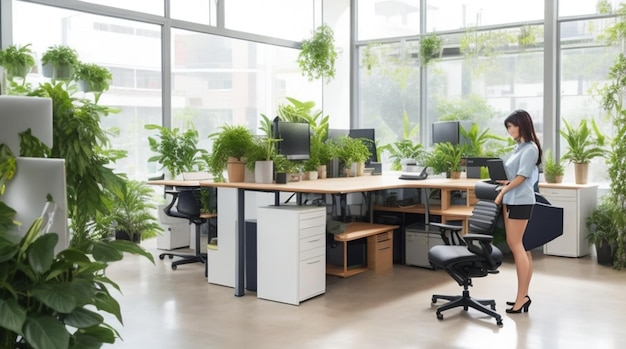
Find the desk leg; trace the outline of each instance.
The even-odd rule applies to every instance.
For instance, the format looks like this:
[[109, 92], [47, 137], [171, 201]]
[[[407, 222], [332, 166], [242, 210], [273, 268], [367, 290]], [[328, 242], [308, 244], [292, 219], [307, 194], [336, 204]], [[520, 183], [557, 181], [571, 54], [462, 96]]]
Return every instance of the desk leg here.
[[245, 201], [245, 189], [238, 188], [237, 191], [238, 208], [237, 217], [237, 234], [236, 245], [235, 286], [235, 296], [241, 297], [245, 295], [244, 287], [245, 283], [244, 279], [245, 273], [244, 267], [245, 263], [245, 245], [244, 241], [245, 231]]

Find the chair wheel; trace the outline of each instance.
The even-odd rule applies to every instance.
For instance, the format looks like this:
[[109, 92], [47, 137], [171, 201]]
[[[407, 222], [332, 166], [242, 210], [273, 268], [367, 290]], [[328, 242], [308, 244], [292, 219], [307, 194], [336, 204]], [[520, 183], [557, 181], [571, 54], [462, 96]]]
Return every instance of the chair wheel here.
[[435, 304], [437, 301], [437, 300], [434, 296], [431, 300], [431, 303]]
[[436, 314], [438, 320], [443, 320], [444, 316], [443, 318], [443, 314], [439, 313]]
[[169, 259], [173, 259], [174, 256], [173, 255], [169, 255]]
[[503, 322], [500, 318], [500, 320], [496, 320], [498, 326], [503, 326]]
[[165, 257], [162, 253], [160, 256], [159, 254], [159, 259], [162, 260], [164, 260], [164, 256]]
[[177, 266], [176, 265], [172, 265], [171, 268], [172, 270], [176, 270], [177, 268]]

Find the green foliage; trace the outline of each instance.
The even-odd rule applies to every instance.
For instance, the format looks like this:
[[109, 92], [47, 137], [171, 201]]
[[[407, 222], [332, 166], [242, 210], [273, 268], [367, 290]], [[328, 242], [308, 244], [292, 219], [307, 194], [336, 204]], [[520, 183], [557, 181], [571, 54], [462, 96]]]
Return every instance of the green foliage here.
[[390, 158], [392, 161], [391, 170], [396, 170], [394, 171], [402, 170], [402, 161], [408, 159], [417, 161], [419, 163], [423, 163], [425, 155], [425, 149], [421, 143], [415, 143], [409, 139], [402, 139], [384, 147], [384, 149], [390, 154]]
[[433, 33], [429, 35], [422, 37], [420, 41], [420, 57], [422, 65], [426, 65], [434, 59], [439, 58], [442, 50], [443, 39]]
[[47, 64], [49, 63], [56, 67], [63, 65], [70, 65], [76, 67], [79, 62], [78, 57], [78, 53], [73, 49], [67, 46], [61, 45], [56, 45], [48, 48], [44, 53], [41, 58], [42, 64]]
[[595, 157], [601, 157], [605, 156], [606, 152], [604, 148], [605, 142], [605, 136], [599, 130], [594, 119], [591, 120], [591, 129], [586, 119], [581, 120], [578, 127], [574, 127], [564, 118], [562, 118], [565, 128], [558, 131], [568, 144], [569, 149], [561, 158], [576, 163], [587, 163]]
[[[112, 79], [112, 74], [107, 68], [93, 63], [84, 63], [80, 62], [76, 67], [74, 80], [87, 85], [83, 88], [87, 91], [101, 92], [109, 89], [109, 83]], [[99, 92], [96, 96], [96, 101], [100, 98]]]
[[20, 157], [41, 157], [45, 158], [50, 157], [51, 153], [51, 149], [45, 144], [39, 140], [36, 136], [32, 135], [31, 129], [29, 127], [26, 131], [19, 133], [20, 141]]
[[362, 163], [366, 161], [371, 155], [368, 147], [365, 142], [370, 141], [371, 143], [371, 140], [360, 138], [354, 138], [344, 135], [339, 138], [336, 142], [337, 151], [336, 156], [342, 161], [344, 165], [348, 167], [353, 163]]
[[605, 243], [614, 244], [618, 237], [618, 227], [617, 222], [624, 219], [621, 217], [622, 213], [619, 207], [612, 202], [609, 197], [605, 196], [602, 201], [590, 214], [586, 219], [586, 226], [589, 232], [586, 239], [591, 243], [600, 246]]
[[313, 31], [311, 38], [302, 42], [301, 50], [298, 56], [297, 61], [302, 71], [302, 75], [307, 77], [309, 81], [311, 81], [322, 78], [327, 78], [329, 82], [335, 76], [335, 62], [338, 55], [334, 45], [334, 34], [332, 29], [326, 24], [322, 24]]
[[53, 146], [49, 157], [56, 158], [62, 158], [66, 160], [66, 174], [68, 217], [71, 223], [70, 227], [72, 234], [71, 246], [79, 248], [93, 239], [100, 239], [104, 237], [93, 230], [93, 224], [97, 215], [107, 212], [106, 190], [112, 190], [122, 185], [122, 179], [107, 166], [113, 162], [123, 157], [127, 154], [123, 151], [107, 149], [110, 145], [107, 132], [100, 127], [100, 118], [116, 110], [95, 104], [88, 100], [71, 98], [63, 83], [56, 84], [44, 83], [37, 90], [33, 91], [32, 95], [51, 98], [53, 107]]
[[426, 160], [426, 166], [431, 167], [435, 173], [450, 172], [460, 172], [462, 169], [462, 163], [461, 161], [467, 150], [467, 146], [460, 144], [453, 145], [452, 143], [448, 142], [437, 143], [433, 151]]
[[150, 150], [158, 154], [149, 158], [147, 162], [157, 162], [174, 178], [184, 172], [189, 172], [202, 168], [203, 164], [202, 156], [208, 153], [206, 150], [197, 148], [199, 140], [199, 134], [192, 124], [189, 124], [186, 130], [182, 131], [177, 128], [172, 129], [154, 124], [148, 124], [143, 127], [148, 130], [157, 130], [158, 134], [154, 137], [148, 137]]
[[208, 165], [211, 172], [218, 181], [223, 180], [223, 171], [226, 170], [228, 158], [231, 157], [241, 160], [253, 146], [253, 136], [252, 132], [242, 125], [224, 125], [220, 127], [221, 131], [216, 132], [208, 136], [213, 141], [212, 152], [208, 158]]
[[608, 0], [598, 0], [596, 4], [596, 10], [598, 14], [610, 14], [612, 11], [612, 6], [610, 1]]
[[[614, 134], [612, 139], [611, 148], [607, 161], [609, 175], [611, 180], [608, 200], [612, 203], [615, 213], [611, 215], [616, 234], [608, 242], [616, 247], [613, 267], [620, 270], [626, 266], [626, 167], [623, 162], [626, 157], [626, 111], [623, 105], [623, 96], [626, 85], [626, 59], [621, 52], [616, 59], [608, 74], [609, 82], [601, 91], [603, 108], [611, 114]], [[620, 43], [626, 36], [626, 4], [621, 3], [617, 11], [618, 16], [615, 24], [605, 30], [612, 43]]]
[[163, 230], [158, 221], [151, 211], [157, 208], [153, 203], [151, 203], [153, 191], [143, 182], [132, 180], [125, 180], [123, 185], [110, 191], [110, 201], [111, 205], [108, 214], [98, 219], [98, 223], [102, 224], [104, 228], [114, 227], [116, 231], [123, 231], [127, 233], [131, 241], [139, 241], [143, 239], [155, 237], [160, 234]]
[[554, 183], [557, 176], [563, 176], [565, 168], [560, 160], [556, 161], [555, 160], [551, 149], [546, 149], [544, 153], [543, 166], [543, 170], [546, 181], [550, 183]]
[[497, 115], [497, 111], [487, 102], [486, 98], [477, 94], [469, 94], [461, 98], [443, 99], [437, 99], [437, 111], [440, 116], [438, 121], [470, 120], [479, 123], [482, 121], [491, 120]]
[[16, 160], [14, 155], [8, 146], [4, 143], [0, 143], [0, 195], [3, 195], [6, 187], [6, 183], [13, 177], [16, 171]]
[[25, 77], [35, 65], [36, 63], [30, 48], [30, 44], [24, 45], [26, 46], [11, 45], [3, 50], [0, 50], [0, 65], [5, 67], [7, 73], [10, 78], [14, 77]]
[[[94, 241], [83, 249], [71, 248], [65, 249], [55, 256], [54, 248], [58, 240], [57, 233], [40, 234], [43, 219], [39, 217], [31, 226], [23, 238], [10, 234], [10, 230], [0, 224], [0, 301], [0, 348], [35, 348], [58, 349], [81, 348], [98, 348], [104, 343], [114, 343], [120, 334], [105, 321], [101, 313], [106, 312], [112, 315], [122, 324], [122, 317], [119, 304], [111, 294], [110, 289], [120, 290], [119, 286], [105, 275], [110, 262], [122, 260], [124, 252], [143, 255], [154, 263], [152, 255], [136, 244], [125, 241]], [[7, 206], [0, 202], [0, 217], [13, 214]]]
[[468, 146], [466, 156], [482, 157], [487, 156], [494, 156], [498, 154], [498, 150], [503, 148], [502, 142], [506, 142], [507, 138], [496, 135], [497, 134], [490, 133], [488, 128], [481, 132], [478, 123], [473, 123], [469, 130], [467, 130], [461, 126], [460, 133], [466, 138]]

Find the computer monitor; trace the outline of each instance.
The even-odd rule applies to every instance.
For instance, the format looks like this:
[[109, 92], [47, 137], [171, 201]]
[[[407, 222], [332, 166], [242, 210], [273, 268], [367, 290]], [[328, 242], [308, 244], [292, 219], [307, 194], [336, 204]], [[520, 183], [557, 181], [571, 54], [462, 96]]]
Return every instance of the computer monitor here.
[[366, 161], [366, 165], [372, 162], [378, 162], [376, 147], [375, 142], [375, 129], [350, 129], [348, 135], [352, 138], [357, 138], [364, 139], [364, 143], [368, 148], [370, 152], [370, 158]]
[[467, 142], [465, 138], [460, 131], [462, 127], [467, 130], [474, 124], [470, 121], [442, 121], [438, 122], [432, 122], [432, 144], [449, 142], [454, 145], [459, 144], [466, 144]]
[[[65, 159], [17, 157], [16, 162], [16, 171], [12, 179], [7, 183], [4, 195], [0, 196], [0, 200], [16, 211], [15, 219], [22, 224], [17, 229], [17, 233], [22, 237], [37, 217], [44, 216], [44, 232], [53, 232], [58, 234], [59, 238], [55, 251], [56, 254], [69, 246], [69, 237], [67, 223], [67, 199], [66, 182]], [[48, 193], [52, 196], [54, 206], [46, 204]]]
[[278, 154], [285, 156], [288, 160], [308, 160], [310, 157], [310, 127], [309, 123], [303, 122], [292, 122], [282, 121], [277, 118], [274, 121], [273, 137], [281, 140], [277, 144]]

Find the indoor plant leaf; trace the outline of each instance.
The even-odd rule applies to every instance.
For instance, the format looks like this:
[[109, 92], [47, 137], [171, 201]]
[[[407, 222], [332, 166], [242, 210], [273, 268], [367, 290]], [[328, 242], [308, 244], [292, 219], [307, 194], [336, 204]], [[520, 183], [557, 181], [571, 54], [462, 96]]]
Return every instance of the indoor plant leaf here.
[[54, 258], [54, 249], [58, 241], [58, 235], [54, 233], [41, 235], [37, 240], [35, 240], [28, 249], [27, 252], [29, 262], [34, 271], [38, 273], [43, 273], [49, 270]]
[[57, 349], [64, 349], [68, 348], [70, 335], [64, 325], [54, 317], [50, 316], [39, 315], [39, 316], [28, 317], [24, 326], [24, 336], [28, 343], [34, 348]]
[[26, 319], [26, 313], [25, 309], [18, 304], [16, 300], [12, 298], [6, 299], [0, 298], [0, 314], [4, 314], [0, 318], [0, 327], [2, 327], [19, 334], [22, 332], [22, 327]]

